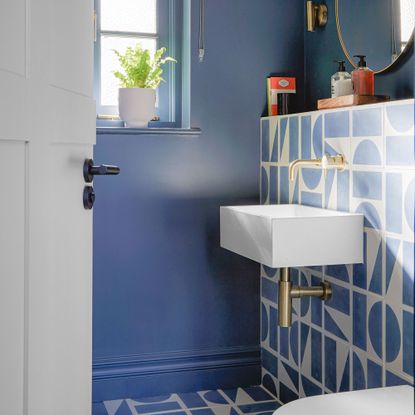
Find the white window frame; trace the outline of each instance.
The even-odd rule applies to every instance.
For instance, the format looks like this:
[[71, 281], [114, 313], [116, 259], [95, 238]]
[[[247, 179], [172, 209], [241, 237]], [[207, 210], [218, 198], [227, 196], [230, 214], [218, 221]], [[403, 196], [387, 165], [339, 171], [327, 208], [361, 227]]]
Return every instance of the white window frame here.
[[[186, 124], [189, 116], [183, 117], [182, 112], [182, 104], [188, 109], [191, 104], [182, 102], [182, 90], [184, 90], [183, 96], [188, 96], [187, 92], [188, 88], [187, 84], [190, 83], [190, 70], [183, 63], [191, 65], [189, 59], [181, 60], [182, 50], [191, 53], [187, 45], [190, 41], [190, 34], [177, 30], [179, 26], [190, 30], [189, 24], [185, 25], [185, 20], [190, 14], [190, 10], [184, 10], [191, 7], [189, 0], [157, 0], [157, 20], [155, 33], [143, 32], [113, 31], [101, 30], [100, 13], [100, 0], [95, 0], [95, 17], [94, 82], [97, 116], [115, 116], [119, 113], [117, 106], [101, 105], [101, 35], [154, 39], [157, 41], [157, 48], [166, 47], [167, 54], [176, 58], [179, 63], [166, 65], [163, 77], [167, 83], [162, 83], [158, 89], [158, 100], [160, 104], [158, 110], [160, 118], [159, 127], [182, 127], [184, 119]], [[189, 76], [182, 84], [182, 76]]]

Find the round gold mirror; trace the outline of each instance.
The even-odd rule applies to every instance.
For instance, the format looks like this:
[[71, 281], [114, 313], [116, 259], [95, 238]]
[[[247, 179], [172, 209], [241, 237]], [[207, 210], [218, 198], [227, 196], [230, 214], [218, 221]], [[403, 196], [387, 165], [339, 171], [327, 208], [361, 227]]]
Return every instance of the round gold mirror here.
[[366, 1], [356, 0], [336, 0], [336, 17], [338, 36], [345, 55], [353, 67], [357, 67], [357, 61], [354, 55], [366, 55], [368, 65], [377, 75], [392, 68], [408, 51], [412, 47], [414, 39], [415, 15], [415, 0], [370, 0]]

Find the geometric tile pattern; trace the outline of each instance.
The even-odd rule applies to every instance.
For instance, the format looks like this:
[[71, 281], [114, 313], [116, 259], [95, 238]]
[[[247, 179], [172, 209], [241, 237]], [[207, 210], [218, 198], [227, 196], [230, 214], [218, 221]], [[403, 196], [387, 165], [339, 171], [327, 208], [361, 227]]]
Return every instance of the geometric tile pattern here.
[[163, 396], [144, 398], [136, 398], [108, 401], [93, 404], [92, 415], [207, 415], [253, 415], [257, 414], [266, 415], [270, 415], [282, 405], [270, 391], [260, 386], [253, 386], [241, 388], [222, 390], [216, 390], [185, 393], [176, 393]]
[[[277, 327], [278, 313], [277, 299], [279, 271], [261, 267], [262, 298], [261, 311], [262, 315], [261, 334], [263, 386], [274, 393], [284, 403], [302, 397], [325, 393], [414, 383], [414, 240], [415, 194], [414, 99], [355, 108], [313, 112], [297, 115], [265, 118], [261, 120], [261, 203], [266, 204], [295, 203], [344, 211], [359, 212], [364, 215], [364, 264], [304, 268], [292, 270], [293, 280], [304, 285], [315, 285], [326, 279], [333, 286], [333, 298], [324, 303], [314, 298], [294, 300], [293, 326], [289, 329]], [[297, 158], [318, 158], [326, 153], [333, 155], [339, 153], [344, 155], [348, 163], [343, 172], [330, 171], [325, 178], [320, 168], [302, 167], [293, 182], [288, 181], [288, 163]]]

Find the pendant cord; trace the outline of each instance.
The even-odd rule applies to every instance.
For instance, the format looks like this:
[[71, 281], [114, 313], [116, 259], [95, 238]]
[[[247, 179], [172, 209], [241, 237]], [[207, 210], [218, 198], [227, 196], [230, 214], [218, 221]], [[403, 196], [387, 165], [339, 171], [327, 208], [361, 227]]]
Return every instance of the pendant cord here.
[[204, 61], [205, 51], [205, 0], [200, 0], [199, 19], [199, 38], [198, 42], [199, 58], [199, 62], [203, 62]]

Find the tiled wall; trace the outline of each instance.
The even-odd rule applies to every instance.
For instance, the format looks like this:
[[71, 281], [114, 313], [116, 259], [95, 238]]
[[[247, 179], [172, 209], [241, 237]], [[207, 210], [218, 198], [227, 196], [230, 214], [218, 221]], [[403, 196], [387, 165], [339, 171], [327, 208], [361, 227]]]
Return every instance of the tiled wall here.
[[[263, 385], [285, 402], [301, 397], [317, 394], [368, 388], [405, 383], [413, 384], [414, 366], [414, 210], [415, 179], [414, 144], [414, 100], [396, 102], [357, 108], [315, 112], [283, 117], [264, 118], [261, 122], [261, 202], [265, 204], [297, 203], [339, 210], [364, 213], [365, 217], [365, 229], [364, 264], [306, 268], [292, 270], [294, 282], [304, 285], [318, 284], [322, 279], [329, 281], [333, 288], [333, 298], [324, 304], [318, 299], [293, 300], [295, 313], [292, 328], [286, 329], [277, 327], [278, 306], [277, 300], [279, 272], [262, 266], [262, 367]], [[342, 172], [329, 171], [326, 179], [319, 168], [302, 168], [292, 184], [288, 179], [289, 162], [298, 158], [320, 158], [324, 153], [345, 155], [348, 162], [347, 169]]]

